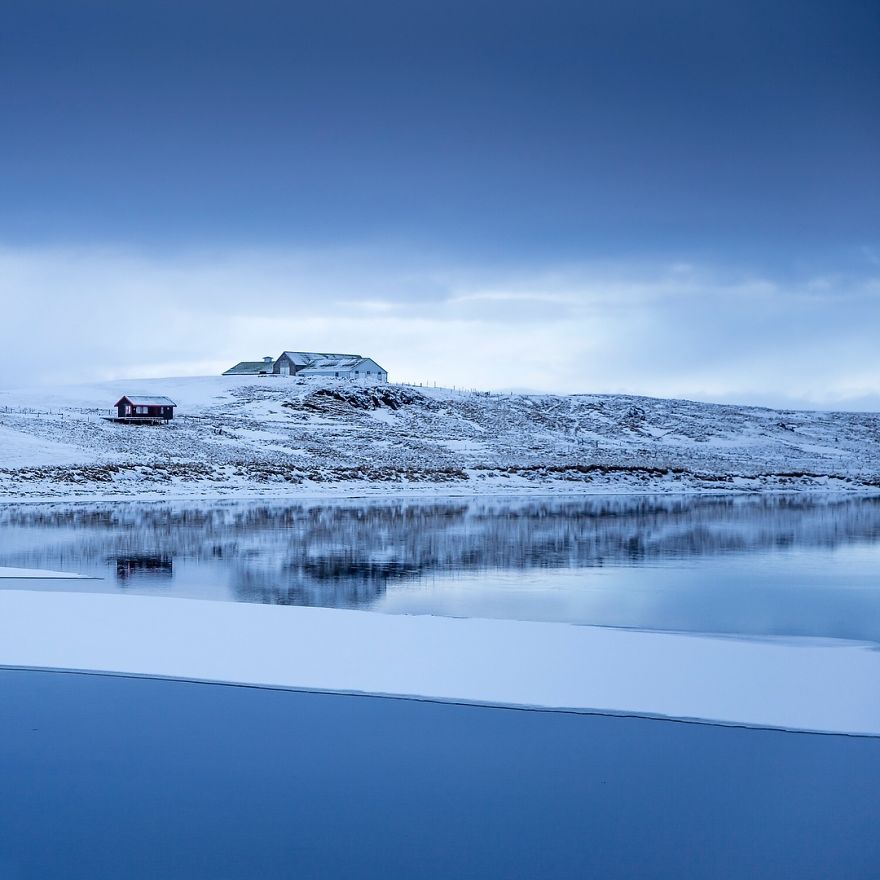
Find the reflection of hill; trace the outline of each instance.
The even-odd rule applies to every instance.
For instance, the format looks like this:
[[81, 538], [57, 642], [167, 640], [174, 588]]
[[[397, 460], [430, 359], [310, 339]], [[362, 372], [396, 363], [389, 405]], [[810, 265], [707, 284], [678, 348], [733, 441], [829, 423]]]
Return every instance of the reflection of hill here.
[[243, 601], [271, 604], [350, 608], [370, 605], [385, 593], [389, 582], [411, 578], [418, 573], [397, 563], [374, 562], [340, 558], [327, 558], [319, 561], [296, 565], [285, 565], [281, 570], [248, 568], [237, 571], [234, 581], [236, 595]]
[[389, 583], [449, 571], [509, 570], [629, 565], [661, 560], [792, 547], [831, 547], [880, 539], [880, 499], [813, 498], [796, 496], [682, 498], [610, 497], [570, 500], [457, 500], [445, 502], [392, 501], [254, 504], [236, 503], [133, 505], [10, 506], [0, 513], [0, 565], [80, 569], [109, 560], [162, 558], [170, 571], [171, 559], [209, 560], [231, 569], [234, 588], [247, 601], [348, 606], [367, 605], [383, 594]]

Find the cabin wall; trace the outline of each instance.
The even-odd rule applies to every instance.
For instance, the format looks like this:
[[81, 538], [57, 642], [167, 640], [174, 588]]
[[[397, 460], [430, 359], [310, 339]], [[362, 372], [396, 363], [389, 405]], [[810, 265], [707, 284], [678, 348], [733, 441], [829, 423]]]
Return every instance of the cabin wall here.
[[138, 407], [130, 402], [127, 398], [123, 398], [122, 402], [116, 406], [117, 414], [117, 418], [126, 418], [163, 419], [167, 421], [173, 419], [174, 413], [174, 407], [169, 405], [150, 405], [146, 406], [146, 412], [138, 412]]

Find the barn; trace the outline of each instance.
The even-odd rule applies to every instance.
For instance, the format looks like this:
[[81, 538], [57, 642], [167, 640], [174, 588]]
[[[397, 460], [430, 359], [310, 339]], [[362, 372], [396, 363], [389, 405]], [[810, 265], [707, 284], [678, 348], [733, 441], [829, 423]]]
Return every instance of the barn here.
[[114, 406], [117, 411], [117, 420], [136, 422], [151, 422], [170, 421], [174, 415], [175, 402], [164, 396], [125, 395]]
[[278, 375], [285, 376], [295, 375], [307, 368], [313, 366], [316, 361], [331, 359], [359, 359], [361, 355], [289, 351], [284, 351], [276, 360], [273, 367], [273, 372]]
[[268, 375], [273, 373], [274, 362], [272, 357], [266, 356], [260, 361], [240, 362], [222, 373], [223, 376], [246, 375]]
[[349, 354], [291, 351], [283, 351], [276, 360], [266, 356], [262, 361], [243, 361], [224, 371], [223, 376], [272, 375], [282, 377], [296, 376], [306, 378], [335, 378], [365, 381], [369, 383], [386, 383], [388, 379], [388, 372], [372, 359], [356, 354]]
[[297, 375], [306, 378], [315, 378], [319, 377], [355, 380], [377, 383], [386, 383], [388, 379], [388, 373], [371, 358], [351, 357], [329, 357], [315, 360], [306, 367], [298, 371]]

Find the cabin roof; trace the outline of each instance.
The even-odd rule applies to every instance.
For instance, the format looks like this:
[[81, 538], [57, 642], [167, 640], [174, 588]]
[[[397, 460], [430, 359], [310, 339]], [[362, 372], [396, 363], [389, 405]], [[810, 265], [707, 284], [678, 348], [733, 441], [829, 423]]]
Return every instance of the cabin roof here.
[[271, 372], [274, 363], [261, 360], [254, 362], [240, 362], [223, 373], [225, 375], [257, 374], [263, 372]]
[[113, 406], [118, 406], [126, 401], [131, 405], [140, 406], [171, 406], [176, 408], [177, 404], [169, 398], [164, 396], [130, 395], [125, 395], [116, 402]]

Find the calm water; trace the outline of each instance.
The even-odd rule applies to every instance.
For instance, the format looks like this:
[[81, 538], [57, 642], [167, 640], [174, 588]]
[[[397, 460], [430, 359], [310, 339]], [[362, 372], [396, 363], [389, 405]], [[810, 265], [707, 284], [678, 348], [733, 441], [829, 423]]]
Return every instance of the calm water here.
[[581, 878], [749, 878], [876, 880], [879, 870], [880, 740], [739, 729], [641, 719], [585, 716], [90, 675], [0, 670], [0, 879], [5, 880], [206, 880], [252, 878], [547, 880]]
[[93, 575], [98, 581], [0, 581], [0, 588], [76, 589], [412, 613], [563, 621], [597, 625], [745, 635], [834, 637], [880, 642], [880, 498], [732, 497], [692, 499], [654, 498], [299, 502], [22, 505], [0, 507], [0, 566], [54, 569]]

